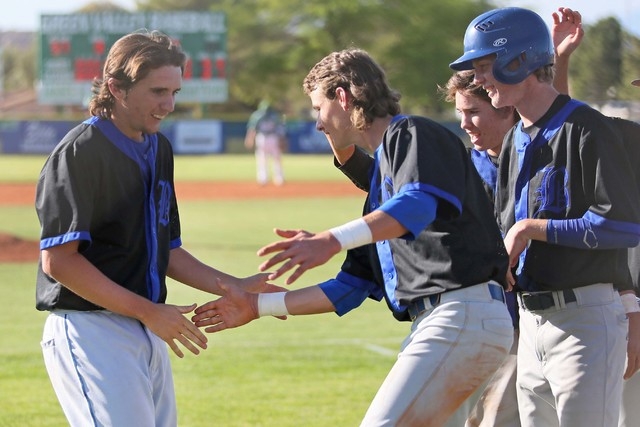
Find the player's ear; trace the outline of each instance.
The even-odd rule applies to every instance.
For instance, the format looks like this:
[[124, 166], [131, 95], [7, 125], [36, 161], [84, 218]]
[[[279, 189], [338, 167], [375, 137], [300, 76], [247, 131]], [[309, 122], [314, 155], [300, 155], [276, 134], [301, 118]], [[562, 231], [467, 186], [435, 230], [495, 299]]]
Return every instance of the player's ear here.
[[349, 109], [349, 99], [350, 93], [345, 90], [345, 89], [341, 87], [337, 87], [339, 88], [336, 88], [336, 98], [340, 104], [343, 109], [343, 110], [348, 111]]
[[108, 78], [107, 83], [109, 90], [113, 97], [119, 100], [123, 99], [126, 95], [126, 91], [125, 90], [121, 88], [121, 85], [119, 80], [112, 77]]

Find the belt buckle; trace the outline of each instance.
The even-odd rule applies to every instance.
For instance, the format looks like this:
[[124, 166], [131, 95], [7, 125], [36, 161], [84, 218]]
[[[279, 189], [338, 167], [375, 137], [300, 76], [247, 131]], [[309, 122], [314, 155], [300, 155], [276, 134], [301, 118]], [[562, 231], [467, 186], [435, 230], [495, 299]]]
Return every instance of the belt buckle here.
[[441, 294], [436, 294], [434, 295], [426, 296], [419, 299], [409, 305], [408, 310], [409, 316], [411, 321], [413, 321], [423, 313], [428, 310], [433, 308], [439, 304]]

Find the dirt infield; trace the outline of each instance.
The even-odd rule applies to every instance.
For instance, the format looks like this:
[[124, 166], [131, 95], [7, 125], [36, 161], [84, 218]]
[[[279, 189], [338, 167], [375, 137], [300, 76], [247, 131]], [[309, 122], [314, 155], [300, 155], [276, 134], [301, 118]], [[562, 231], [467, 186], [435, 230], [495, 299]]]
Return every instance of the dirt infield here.
[[[364, 196], [363, 192], [354, 187], [350, 182], [294, 182], [279, 186], [269, 185], [261, 186], [252, 182], [176, 182], [176, 191], [178, 200], [238, 200], [252, 198], [266, 199], [271, 198], [333, 197]], [[0, 262], [32, 262], [38, 259], [39, 246], [37, 241], [27, 241], [14, 236], [0, 233]], [[35, 186], [31, 184], [1, 184], [0, 189], [0, 206], [33, 205], [35, 197]]]

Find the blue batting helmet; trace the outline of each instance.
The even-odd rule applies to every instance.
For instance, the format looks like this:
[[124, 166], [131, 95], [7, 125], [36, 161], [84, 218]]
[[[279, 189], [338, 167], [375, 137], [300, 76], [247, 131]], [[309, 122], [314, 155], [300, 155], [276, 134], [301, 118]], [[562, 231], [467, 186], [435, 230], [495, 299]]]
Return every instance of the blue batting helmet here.
[[542, 18], [531, 10], [514, 7], [509, 7], [491, 10], [480, 15], [469, 24], [464, 37], [464, 54], [455, 61], [450, 64], [450, 68], [459, 71], [473, 69], [472, 61], [488, 55], [495, 54], [496, 58], [493, 67], [494, 77], [499, 81], [506, 84], [516, 84], [521, 82], [538, 68], [554, 63], [554, 49], [549, 29]]

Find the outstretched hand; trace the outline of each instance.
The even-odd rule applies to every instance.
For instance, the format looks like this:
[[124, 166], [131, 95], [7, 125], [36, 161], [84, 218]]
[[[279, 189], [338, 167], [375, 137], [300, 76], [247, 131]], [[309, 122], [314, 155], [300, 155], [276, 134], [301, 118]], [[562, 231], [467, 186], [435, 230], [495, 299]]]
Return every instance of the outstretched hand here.
[[197, 327], [201, 327], [206, 326], [205, 332], [218, 332], [226, 329], [238, 327], [248, 323], [258, 318], [258, 294], [243, 291], [238, 287], [232, 285], [219, 282], [218, 284], [222, 291], [224, 296], [216, 300], [204, 304], [195, 309], [195, 314], [191, 319]]
[[580, 44], [584, 35], [584, 31], [582, 27], [582, 19], [580, 13], [569, 8], [562, 7], [552, 14], [553, 19], [552, 34], [553, 43], [557, 54], [559, 57], [570, 56]]
[[258, 250], [257, 255], [262, 256], [275, 253], [271, 258], [259, 266], [259, 271], [265, 271], [278, 264], [284, 262], [281, 266], [269, 275], [269, 280], [274, 280], [296, 267], [295, 271], [286, 279], [285, 284], [291, 284], [301, 276], [305, 271], [325, 263], [334, 255], [341, 250], [340, 244], [334, 236], [328, 231], [316, 234], [301, 230], [290, 230], [274, 229], [276, 234], [285, 239], [267, 245]]

